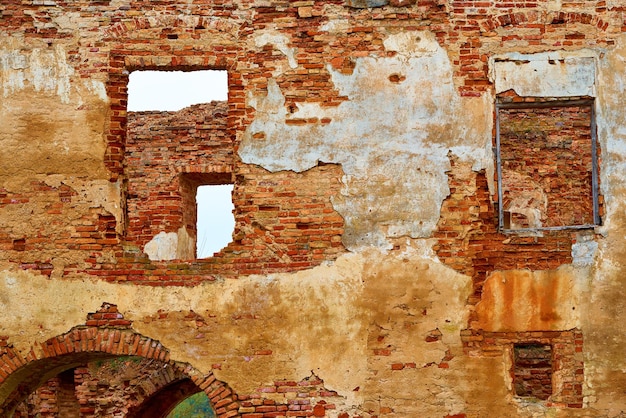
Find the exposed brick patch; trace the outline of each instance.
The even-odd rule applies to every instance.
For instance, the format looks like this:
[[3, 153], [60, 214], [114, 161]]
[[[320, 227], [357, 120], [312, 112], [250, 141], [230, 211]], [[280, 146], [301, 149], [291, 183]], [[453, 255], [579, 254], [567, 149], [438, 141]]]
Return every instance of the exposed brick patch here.
[[88, 314], [85, 325], [99, 327], [109, 327], [130, 328], [132, 324], [132, 321], [126, 320], [122, 314], [118, 310], [116, 305], [104, 302], [97, 312]]
[[552, 394], [547, 397], [546, 404], [550, 406], [577, 408], [583, 408], [583, 398], [582, 387], [584, 379], [583, 344], [583, 336], [582, 331], [575, 329], [566, 331], [495, 332], [488, 332], [480, 330], [465, 330], [460, 333], [466, 353], [471, 356], [500, 357], [506, 355], [511, 356], [510, 362], [512, 366], [510, 371], [512, 382], [515, 382], [515, 373], [514, 344], [525, 345], [531, 344], [540, 345], [549, 345], [552, 352], [551, 356]]
[[[341, 398], [336, 392], [326, 389], [323, 381], [312, 374], [311, 376], [300, 381], [275, 381], [273, 385], [265, 386], [257, 389], [257, 393], [245, 396], [240, 395], [241, 404], [239, 412], [243, 418], [261, 418], [278, 416], [301, 417], [325, 417], [327, 410], [336, 410], [337, 406], [335, 402]], [[265, 394], [272, 394], [271, 400], [267, 398]]]
[[474, 290], [468, 301], [472, 306], [480, 301], [483, 284], [490, 272], [498, 270], [528, 269], [533, 270], [549, 270], [571, 262], [571, 246], [575, 239], [575, 233], [568, 231], [546, 231], [543, 236], [531, 237], [501, 234], [497, 228], [498, 217], [484, 172], [473, 172], [469, 165], [458, 162], [452, 157], [452, 168], [449, 174], [450, 195], [443, 203], [437, 230], [434, 235], [439, 240], [434, 248], [440, 260], [456, 270], [473, 278]]

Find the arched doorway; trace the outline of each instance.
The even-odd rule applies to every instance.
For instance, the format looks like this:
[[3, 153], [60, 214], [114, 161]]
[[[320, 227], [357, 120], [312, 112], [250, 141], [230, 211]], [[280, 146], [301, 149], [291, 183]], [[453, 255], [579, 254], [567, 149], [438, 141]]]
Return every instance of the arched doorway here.
[[[170, 410], [181, 400], [199, 391], [205, 391], [212, 405], [220, 404], [215, 416], [239, 416], [236, 397], [224, 382], [218, 381], [212, 373], [203, 375], [188, 364], [171, 361], [168, 350], [158, 341], [134, 332], [128, 321], [120, 326], [112, 326], [104, 321], [101, 326], [76, 326], [66, 333], [36, 344], [25, 357], [12, 347], [6, 339], [0, 340], [0, 416], [12, 416], [20, 405], [33, 393], [53, 378], [58, 379], [60, 388], [63, 384], [66, 389], [74, 376], [74, 387], [77, 387], [76, 376], [89, 374], [84, 369], [90, 365], [115, 361], [128, 361], [142, 367], [146, 364], [150, 364], [152, 368], [143, 369], [148, 378], [136, 384], [137, 390], [130, 396], [127, 406], [128, 416], [137, 417], [145, 416], [158, 417], [158, 415], [141, 415], [143, 411], [160, 404]], [[174, 400], [168, 404], [162, 400], [171, 395]], [[102, 309], [111, 310], [115, 305], [105, 304]]]

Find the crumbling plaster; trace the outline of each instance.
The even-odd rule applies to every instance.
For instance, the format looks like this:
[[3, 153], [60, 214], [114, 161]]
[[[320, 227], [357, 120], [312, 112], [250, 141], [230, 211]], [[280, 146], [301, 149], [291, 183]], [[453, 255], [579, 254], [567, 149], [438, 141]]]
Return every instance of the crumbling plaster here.
[[581, 299], [585, 302], [581, 318], [582, 327], [585, 332], [585, 364], [586, 382], [590, 388], [588, 398], [596, 408], [607, 411], [608, 416], [618, 416], [624, 413], [624, 408], [613, 403], [615, 399], [626, 399], [626, 361], [623, 354], [624, 336], [623, 326], [626, 309], [626, 286], [624, 270], [626, 263], [626, 238], [623, 233], [626, 223], [623, 212], [623, 202], [626, 195], [625, 182], [626, 162], [626, 116], [623, 110], [623, 98], [626, 92], [623, 76], [626, 66], [626, 39], [623, 35], [618, 41], [616, 48], [607, 52], [598, 62], [598, 104], [597, 108], [598, 136], [602, 148], [601, 187], [604, 195], [606, 215], [603, 219], [603, 226], [599, 229], [604, 235], [604, 239], [599, 241], [594, 269], [591, 275], [589, 292]]
[[[342, 241], [349, 249], [358, 250], [372, 246], [387, 249], [392, 247], [390, 238], [400, 237], [425, 238], [431, 235], [439, 219], [441, 203], [449, 193], [446, 172], [449, 168], [448, 152], [473, 163], [476, 170], [493, 166], [490, 148], [491, 116], [477, 111], [491, 107], [491, 97], [460, 99], [452, 81], [452, 68], [445, 50], [439, 46], [430, 32], [389, 34], [383, 43], [389, 56], [371, 56], [356, 59], [353, 74], [344, 74], [328, 66], [335, 87], [349, 99], [335, 108], [323, 108], [316, 104], [298, 103], [296, 111], [288, 114], [282, 92], [274, 79], [269, 79], [267, 95], [261, 96], [249, 95], [248, 102], [256, 111], [255, 118], [244, 134], [239, 152], [243, 162], [257, 164], [271, 171], [285, 170], [304, 171], [316, 165], [319, 161], [341, 164], [345, 173], [343, 193], [333, 200], [334, 207], [344, 218], [347, 227]], [[293, 120], [316, 121], [302, 125], [288, 124]], [[321, 124], [322, 119], [330, 119], [328, 124]], [[402, 81], [394, 82], [396, 75]]]

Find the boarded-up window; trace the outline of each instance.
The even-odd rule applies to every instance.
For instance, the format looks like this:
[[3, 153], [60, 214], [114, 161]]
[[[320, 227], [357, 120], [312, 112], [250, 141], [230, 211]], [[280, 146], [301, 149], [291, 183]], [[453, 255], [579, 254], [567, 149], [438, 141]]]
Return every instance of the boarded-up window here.
[[548, 344], [514, 344], [514, 380], [515, 394], [518, 396], [536, 398], [542, 400], [548, 399], [552, 393], [552, 347]]
[[500, 210], [500, 230], [543, 230], [573, 228], [587, 228], [600, 224], [598, 188], [598, 153], [596, 143], [593, 100], [529, 101], [497, 103], [496, 144]]

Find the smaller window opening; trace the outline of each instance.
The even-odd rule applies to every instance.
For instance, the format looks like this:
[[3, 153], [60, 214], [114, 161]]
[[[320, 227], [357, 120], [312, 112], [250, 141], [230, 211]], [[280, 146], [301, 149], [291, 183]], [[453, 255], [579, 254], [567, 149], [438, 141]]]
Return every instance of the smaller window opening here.
[[552, 394], [552, 376], [553, 372], [552, 349], [551, 344], [526, 343], [521, 344], [514, 344], [513, 351], [514, 358], [513, 371], [513, 379], [515, 396], [534, 398], [541, 400], [547, 400]]
[[235, 224], [233, 212], [234, 206], [232, 199], [233, 186], [230, 173], [183, 173], [180, 178], [180, 186], [183, 209], [183, 220], [187, 231], [195, 242], [195, 258], [209, 258], [231, 243]]
[[218, 252], [228, 245], [232, 240], [234, 230], [235, 222], [233, 214], [234, 208], [232, 198], [233, 184], [223, 184], [221, 185], [204, 185], [198, 186], [196, 195], [197, 211], [197, 220], [196, 224], [197, 236], [196, 254], [197, 258], [207, 258]]

